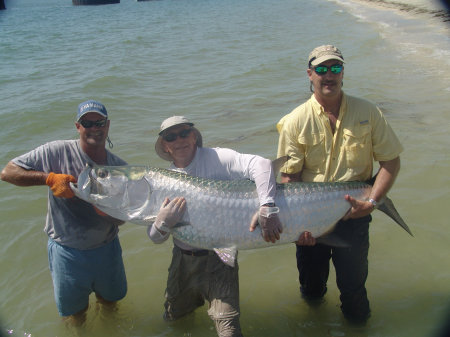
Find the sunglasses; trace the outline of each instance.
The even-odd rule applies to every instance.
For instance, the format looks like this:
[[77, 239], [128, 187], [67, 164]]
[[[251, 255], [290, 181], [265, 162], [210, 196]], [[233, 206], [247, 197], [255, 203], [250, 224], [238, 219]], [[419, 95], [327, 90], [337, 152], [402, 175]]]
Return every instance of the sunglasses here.
[[86, 120], [82, 120], [78, 122], [85, 128], [90, 128], [94, 126], [99, 127], [104, 127], [107, 123], [108, 119], [101, 119], [103, 120], [92, 121]]
[[187, 138], [190, 134], [192, 131], [192, 130], [190, 127], [189, 129], [185, 129], [177, 133], [173, 132], [167, 134], [161, 137], [167, 142], [171, 142], [175, 141], [178, 137], [183, 138]]
[[335, 65], [327, 66], [321, 65], [314, 67], [314, 71], [319, 75], [323, 75], [327, 73], [329, 68], [329, 70], [334, 74], [338, 74], [341, 73], [343, 69], [343, 65], [341, 64], [333, 64]]

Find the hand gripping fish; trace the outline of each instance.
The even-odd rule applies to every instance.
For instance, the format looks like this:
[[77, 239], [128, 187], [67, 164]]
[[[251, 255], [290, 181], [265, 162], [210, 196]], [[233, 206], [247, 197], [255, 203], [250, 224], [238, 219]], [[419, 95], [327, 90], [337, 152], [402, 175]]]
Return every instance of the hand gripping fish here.
[[[152, 225], [165, 198], [184, 197], [188, 205], [181, 223], [177, 224], [170, 232], [175, 238], [192, 246], [203, 249], [214, 250], [225, 263], [233, 266], [237, 250], [261, 248], [274, 245], [263, 240], [260, 230], [249, 232], [249, 226], [252, 216], [260, 209], [255, 183], [249, 180], [218, 180], [195, 177], [171, 170], [142, 166], [95, 166], [85, 168], [79, 176], [77, 184], [70, 184], [76, 196], [94, 205], [100, 210], [117, 219], [141, 225]], [[316, 238], [322, 238], [332, 231], [335, 225], [351, 207], [344, 197], [347, 194], [359, 200], [367, 200], [371, 190], [371, 185], [360, 182], [323, 183], [299, 183], [277, 184], [276, 204], [279, 209], [279, 217], [283, 226], [281, 237], [275, 244], [291, 243], [297, 240], [302, 232], [309, 231]], [[411, 235], [411, 231], [397, 212], [391, 200], [386, 198], [378, 208], [387, 214]]]

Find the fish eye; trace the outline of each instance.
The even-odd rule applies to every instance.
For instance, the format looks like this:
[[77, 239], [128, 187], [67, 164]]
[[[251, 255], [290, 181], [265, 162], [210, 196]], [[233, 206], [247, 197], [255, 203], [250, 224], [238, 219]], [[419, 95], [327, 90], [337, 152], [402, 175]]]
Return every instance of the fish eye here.
[[100, 178], [106, 178], [108, 175], [108, 171], [105, 169], [98, 169], [96, 173], [96, 175]]

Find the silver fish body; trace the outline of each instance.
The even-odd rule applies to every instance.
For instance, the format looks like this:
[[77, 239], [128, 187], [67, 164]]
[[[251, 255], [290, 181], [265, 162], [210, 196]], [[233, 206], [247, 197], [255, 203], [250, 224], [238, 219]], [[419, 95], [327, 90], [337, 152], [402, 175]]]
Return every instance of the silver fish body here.
[[[194, 247], [212, 250], [228, 249], [239, 250], [259, 248], [275, 245], [263, 240], [260, 230], [250, 232], [249, 227], [252, 217], [259, 209], [258, 198], [254, 182], [247, 180], [217, 180], [200, 178], [169, 170], [144, 166], [97, 166], [86, 168], [79, 176], [77, 185], [71, 187], [78, 197], [94, 205], [111, 216], [129, 222], [148, 226], [154, 221], [164, 198], [185, 197], [187, 204], [187, 209], [182, 220], [182, 224], [170, 232], [177, 239]], [[343, 217], [351, 206], [344, 198], [347, 194], [359, 200], [367, 200], [372, 186], [359, 182], [346, 182], [344, 183], [299, 183], [277, 184], [276, 204], [279, 209], [279, 217], [283, 225], [283, 232], [277, 244], [289, 243], [297, 240], [302, 232], [308, 231], [317, 238], [331, 232], [337, 221]], [[397, 212], [399, 219], [409, 231]]]

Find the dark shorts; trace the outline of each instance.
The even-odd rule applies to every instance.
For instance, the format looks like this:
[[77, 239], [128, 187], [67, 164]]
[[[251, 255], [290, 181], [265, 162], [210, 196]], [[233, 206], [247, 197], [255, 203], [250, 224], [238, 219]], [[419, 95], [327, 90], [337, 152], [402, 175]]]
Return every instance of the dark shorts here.
[[112, 302], [122, 299], [127, 294], [127, 284], [120, 243], [117, 236], [113, 241], [99, 248], [88, 250], [81, 250], [63, 246], [50, 239], [48, 241], [48, 252], [49, 264], [54, 286], [54, 292], [56, 304], [60, 315], [67, 316], [75, 314], [88, 307], [89, 299], [89, 295], [94, 292], [106, 300]]

